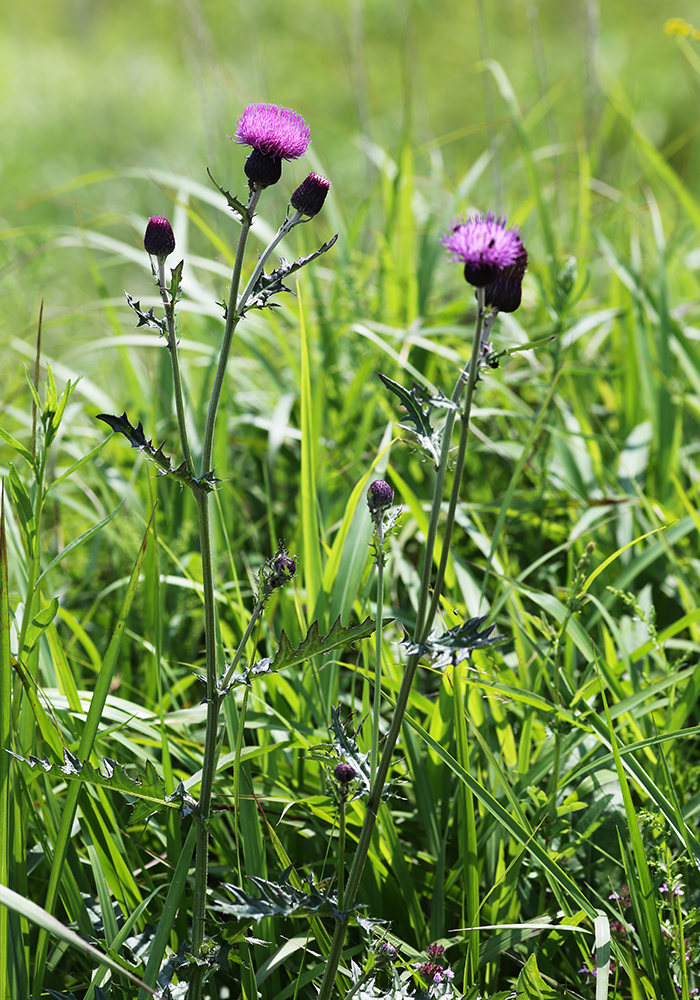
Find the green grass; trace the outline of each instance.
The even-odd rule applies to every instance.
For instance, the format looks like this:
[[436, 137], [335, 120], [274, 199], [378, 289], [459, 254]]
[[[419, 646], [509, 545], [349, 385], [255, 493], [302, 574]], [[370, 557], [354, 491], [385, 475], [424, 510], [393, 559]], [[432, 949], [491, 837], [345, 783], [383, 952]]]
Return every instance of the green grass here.
[[[324, 211], [279, 250], [298, 257], [339, 231], [337, 246], [305, 271], [279, 310], [250, 314], [236, 332], [213, 458], [222, 483], [212, 505], [219, 628], [229, 663], [249, 620], [257, 572], [282, 538], [301, 563], [295, 582], [275, 595], [245, 652], [245, 664], [275, 653], [283, 630], [294, 646], [318, 620], [321, 632], [374, 615], [375, 578], [364, 492], [370, 475], [391, 481], [404, 514], [388, 545], [385, 584], [382, 735], [389, 726], [407, 659], [399, 640], [414, 627], [433, 468], [398, 425], [403, 416], [375, 373], [449, 392], [469, 352], [474, 297], [437, 242], [452, 217], [471, 208], [503, 210], [521, 228], [530, 259], [521, 310], [497, 320], [493, 345], [506, 354], [478, 385], [466, 471], [440, 611], [446, 628], [487, 612], [504, 641], [456, 668], [418, 670], [392, 772], [394, 796], [382, 805], [359, 893], [365, 916], [385, 921], [371, 932], [352, 927], [341, 964], [341, 995], [350, 991], [351, 961], [365, 969], [372, 938], [397, 945], [402, 983], [433, 941], [444, 943], [459, 994], [552, 996], [555, 987], [602, 999], [611, 922], [609, 996], [672, 999], [700, 987], [700, 854], [698, 464], [700, 369], [697, 296], [698, 236], [697, 43], [664, 36], [663, 20], [685, 12], [669, 6], [609, 4], [601, 13], [597, 80], [585, 95], [585, 28], [550, 4], [528, 21], [525, 5], [500, 3], [487, 10], [490, 64], [481, 72], [476, 12], [460, 3], [342, 6], [330, 2], [294, 6], [118, 4], [83, 18], [71, 4], [41, 5], [42, 17], [5, 13], [2, 49], [4, 107], [0, 309], [3, 324], [0, 464], [5, 484], [0, 583], [0, 729], [3, 747], [53, 762], [52, 772], [0, 757], [0, 997], [146, 997], [107, 964], [108, 956], [153, 986], [163, 956], [188, 945], [195, 822], [174, 807], [133, 820], [134, 796], [59, 774], [63, 748], [96, 766], [113, 757], [132, 777], [153, 772], [160, 794], [199, 793], [205, 726], [201, 566], [194, 499], [93, 418], [100, 412], [127, 415], [180, 461], [169, 359], [155, 333], [136, 328], [122, 289], [150, 307], [157, 300], [141, 239], [148, 214], [170, 216], [186, 266], [178, 329], [192, 448], [198, 453], [221, 332], [221, 314], [237, 233], [204, 168], [234, 193], [244, 194], [243, 152], [225, 139], [246, 102], [272, 99], [299, 109], [311, 124], [313, 146], [262, 202], [246, 264], [248, 273], [306, 168], [323, 171], [334, 184]], [[255, 895], [250, 875], [277, 883], [291, 863], [290, 886], [299, 891], [336, 873], [337, 810], [328, 773], [331, 706], [360, 730], [359, 749], [369, 753], [375, 653], [371, 637], [253, 680], [227, 697], [211, 828], [211, 899], [230, 902], [224, 881]], [[326, 914], [216, 924], [213, 914], [207, 932], [231, 945], [229, 973], [217, 972], [205, 986], [210, 996], [315, 997], [334, 926]], [[40, 298], [44, 298], [40, 378], [75, 382], [45, 472], [51, 487], [37, 523], [32, 469], [32, 396], [22, 365], [33, 374]], [[346, 856], [350, 862], [365, 812], [362, 800], [347, 804]], [[15, 657], [26, 595], [41, 576], [19, 663]], [[487, 130], [484, 80], [490, 81], [494, 126]]]

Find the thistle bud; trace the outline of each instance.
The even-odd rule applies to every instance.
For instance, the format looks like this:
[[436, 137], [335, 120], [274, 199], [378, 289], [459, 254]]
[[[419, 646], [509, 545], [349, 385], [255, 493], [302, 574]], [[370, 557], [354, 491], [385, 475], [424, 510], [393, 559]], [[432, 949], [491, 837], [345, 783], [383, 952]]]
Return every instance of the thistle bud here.
[[315, 216], [322, 208], [331, 185], [329, 181], [317, 173], [311, 173], [293, 193], [290, 200], [291, 206], [302, 214], [311, 217]]
[[164, 259], [175, 250], [175, 239], [171, 225], [167, 218], [159, 216], [149, 218], [144, 237], [144, 246], [149, 255]]
[[384, 512], [393, 502], [394, 494], [393, 490], [389, 484], [382, 480], [376, 480], [370, 484], [367, 494], [367, 500], [370, 513], [373, 517]]
[[333, 773], [336, 780], [340, 785], [347, 785], [357, 777], [356, 773], [354, 768], [349, 764], [341, 761], [335, 768]]

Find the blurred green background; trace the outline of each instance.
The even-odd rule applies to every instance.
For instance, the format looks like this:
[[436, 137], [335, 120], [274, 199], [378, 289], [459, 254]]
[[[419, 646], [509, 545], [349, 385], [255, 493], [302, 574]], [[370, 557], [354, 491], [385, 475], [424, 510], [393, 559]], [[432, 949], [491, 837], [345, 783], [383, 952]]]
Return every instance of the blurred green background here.
[[[294, 3], [205, 0], [32, 0], [24, 4], [4, 4], [0, 16], [0, 227], [0, 313], [4, 334], [32, 338], [41, 296], [45, 297], [51, 350], [60, 353], [74, 334], [69, 322], [95, 291], [84, 279], [85, 261], [72, 249], [47, 253], [40, 250], [52, 224], [79, 224], [139, 244], [135, 232], [124, 230], [130, 213], [155, 214], [170, 207], [156, 186], [129, 178], [70, 188], [72, 178], [110, 168], [164, 169], [206, 182], [205, 166], [235, 191], [245, 153], [227, 140], [245, 103], [259, 100], [282, 103], [301, 111], [312, 127], [314, 165], [327, 172], [346, 213], [352, 216], [366, 193], [369, 155], [382, 156], [371, 144], [394, 155], [408, 130], [417, 153], [416, 172], [441, 173], [449, 189], [488, 146], [487, 120], [493, 118], [506, 171], [515, 138], [500, 97], [480, 65], [486, 54], [504, 66], [524, 113], [532, 116], [530, 134], [541, 158], [555, 157], [567, 180], [575, 184], [575, 144], [584, 134], [602, 147], [600, 182], [615, 184], [628, 152], [623, 126], [605, 118], [605, 88], [620, 88], [634, 111], [634, 121], [657, 148], [670, 154], [671, 163], [690, 187], [695, 189], [699, 163], [697, 134], [698, 77], [662, 28], [669, 16], [694, 16], [688, 0], [573, 2], [494, 0], [484, 4], [483, 21], [474, 0], [298, 0]], [[478, 189], [481, 208], [499, 207], [488, 171]], [[288, 169], [288, 178], [301, 179], [309, 166], [307, 160]], [[57, 188], [56, 196], [39, 198], [40, 193]]]

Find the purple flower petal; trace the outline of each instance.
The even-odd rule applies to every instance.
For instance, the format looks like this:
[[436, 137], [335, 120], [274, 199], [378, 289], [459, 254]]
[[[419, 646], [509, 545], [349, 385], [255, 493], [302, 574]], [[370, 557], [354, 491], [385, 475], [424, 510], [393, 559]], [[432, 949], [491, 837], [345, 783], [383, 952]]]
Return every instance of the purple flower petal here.
[[233, 138], [235, 142], [249, 146], [266, 156], [278, 159], [291, 160], [301, 157], [306, 151], [310, 142], [309, 135], [310, 129], [300, 114], [290, 109], [272, 104], [257, 103], [246, 106], [243, 115], [239, 117], [235, 134]]
[[506, 228], [506, 220], [501, 218], [496, 219], [490, 211], [486, 218], [478, 216], [456, 221], [451, 232], [443, 234], [440, 240], [450, 254], [452, 260], [465, 263], [465, 279], [477, 288], [492, 284], [506, 269], [513, 267], [521, 260], [524, 250], [517, 228]]

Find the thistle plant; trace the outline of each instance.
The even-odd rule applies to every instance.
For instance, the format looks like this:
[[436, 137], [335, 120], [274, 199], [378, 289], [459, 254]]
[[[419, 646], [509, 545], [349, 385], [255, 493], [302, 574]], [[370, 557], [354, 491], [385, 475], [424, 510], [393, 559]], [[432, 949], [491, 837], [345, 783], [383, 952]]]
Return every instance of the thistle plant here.
[[[282, 162], [300, 158], [309, 147], [309, 127], [299, 114], [287, 108], [264, 103], [246, 106], [232, 139], [252, 149], [244, 164], [250, 194], [245, 205], [214, 182], [227, 201], [240, 227], [220, 349], [208, 406], [198, 473], [189, 444], [182, 383], [177, 350], [176, 305], [181, 293], [183, 262], [173, 268], [169, 285], [165, 277], [165, 259], [176, 250], [171, 224], [162, 215], [150, 218], [144, 239], [164, 307], [164, 319], [156, 318], [152, 309], [145, 313], [129, 294], [126, 299], [139, 317], [139, 324], [153, 328], [165, 336], [171, 359], [180, 446], [185, 461], [176, 470], [162, 452], [145, 439], [140, 423], [137, 429], [126, 418], [102, 414], [101, 418], [157, 463], [159, 470], [189, 485], [197, 505], [202, 567], [207, 718], [202, 774], [197, 816], [191, 950], [196, 963], [204, 953], [211, 803], [220, 745], [220, 713], [223, 699], [270, 594], [292, 578], [297, 566], [282, 545], [266, 570], [261, 573], [259, 591], [246, 628], [231, 663], [220, 673], [221, 654], [217, 642], [217, 615], [214, 590], [214, 558], [211, 527], [210, 496], [218, 480], [212, 468], [214, 436], [230, 351], [236, 328], [249, 310], [269, 306], [273, 296], [284, 290], [283, 279], [332, 247], [335, 237], [315, 253], [266, 273], [265, 265], [280, 242], [296, 226], [311, 219], [321, 210], [331, 183], [314, 172], [290, 196], [290, 207], [276, 234], [261, 255], [242, 291], [240, 287], [247, 242], [262, 191], [281, 181]], [[206, 963], [200, 962], [191, 978], [189, 1000], [198, 1000], [207, 971]]]
[[[470, 656], [474, 648], [494, 643], [493, 626], [479, 632], [484, 619], [474, 619], [439, 636], [431, 631], [441, 596], [462, 481], [473, 399], [480, 368], [490, 357], [488, 337], [499, 308], [518, 308], [527, 255], [517, 230], [506, 226], [506, 220], [489, 215], [457, 220], [441, 240], [453, 260], [464, 264], [464, 279], [476, 289], [477, 312], [470, 360], [460, 372], [450, 398], [436, 401], [447, 412], [443, 426], [434, 432], [416, 394], [384, 378], [383, 380], [408, 408], [410, 419], [418, 430], [418, 440], [430, 442], [430, 454], [437, 457], [428, 531], [422, 557], [421, 582], [413, 638], [407, 645], [407, 663], [377, 770], [373, 771], [364, 820], [344, 894], [344, 915], [338, 915], [320, 993], [320, 1000], [331, 997], [353, 905], [356, 899], [386, 783], [419, 662], [424, 657], [435, 661], [446, 656], [455, 664]], [[431, 578], [456, 417], [460, 417], [460, 435], [447, 514], [442, 531], [442, 552], [436, 579]], [[384, 482], [371, 485], [367, 502], [383, 548], [383, 512], [391, 502], [391, 488]], [[380, 581], [382, 558], [376, 557]], [[487, 295], [492, 309], [487, 313]]]

